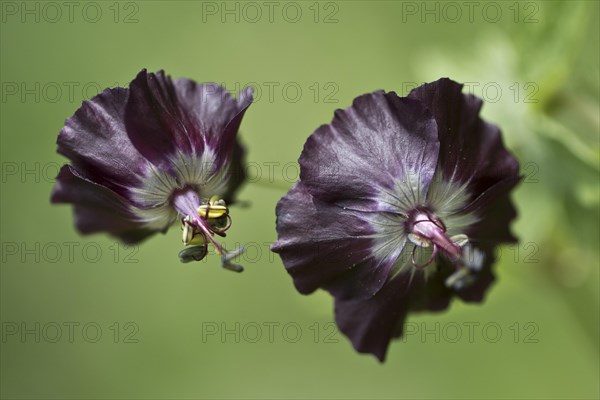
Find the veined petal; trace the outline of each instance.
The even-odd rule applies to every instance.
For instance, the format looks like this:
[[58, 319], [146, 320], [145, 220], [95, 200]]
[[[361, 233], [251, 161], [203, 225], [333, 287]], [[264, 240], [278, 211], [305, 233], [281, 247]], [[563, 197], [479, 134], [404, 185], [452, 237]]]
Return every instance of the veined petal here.
[[335, 299], [335, 316], [336, 322], [341, 331], [350, 339], [354, 348], [361, 353], [370, 353], [374, 355], [383, 363], [391, 340], [404, 334], [404, 325], [407, 315], [413, 311], [440, 311], [446, 309], [449, 305], [452, 294], [450, 290], [444, 286], [444, 279], [450, 275], [453, 268], [449, 265], [444, 264], [433, 266], [434, 271], [418, 270], [411, 268], [409, 260], [404, 259], [399, 262], [405, 263], [408, 268], [401, 273], [391, 276], [381, 290], [372, 297], [365, 300], [352, 300]]
[[220, 166], [225, 164], [230, 160], [234, 146], [239, 146], [236, 139], [239, 128], [246, 111], [253, 101], [253, 89], [249, 87], [239, 93], [237, 99], [231, 96], [225, 88], [216, 84], [200, 84], [188, 79], [181, 78], [174, 81], [175, 90], [182, 103], [186, 105], [186, 111], [190, 114], [193, 125], [199, 126], [207, 145], [215, 154], [216, 163]]
[[129, 90], [122, 88], [107, 89], [90, 100], [84, 102], [71, 118], [67, 119], [66, 124], [59, 134], [57, 142], [59, 153], [71, 159], [76, 169], [87, 178], [109, 188], [122, 196], [130, 198], [128, 188], [139, 184], [138, 176], [147, 165], [147, 161], [131, 143], [125, 129], [124, 118], [125, 108], [129, 95]]
[[106, 187], [91, 181], [80, 174], [72, 167], [64, 164], [58, 175], [51, 199], [53, 203], [73, 203], [76, 225], [81, 234], [89, 234], [99, 232], [106, 232], [118, 238], [127, 243], [137, 243], [159, 230], [164, 232], [173, 221], [175, 214], [167, 210], [163, 211], [164, 215], [152, 222], [142, 220], [136, 215], [136, 211], [141, 211], [127, 200]]
[[245, 111], [252, 101], [251, 89], [245, 90], [237, 101], [223, 88], [214, 84], [202, 85], [187, 79], [179, 79], [174, 82], [162, 70], [155, 74], [142, 70], [130, 84], [130, 99], [127, 105], [125, 119], [127, 130], [131, 141], [138, 151], [159, 168], [169, 170], [171, 166], [169, 157], [178, 152], [193, 155], [201, 155], [209, 146], [216, 155], [217, 169], [231, 158], [238, 128]]
[[513, 243], [518, 241], [510, 231], [510, 223], [517, 217], [517, 213], [509, 195], [513, 188], [520, 182], [522, 177], [518, 176], [513, 176], [497, 183], [482, 193], [462, 212], [465, 213], [472, 213], [478, 216], [477, 221], [469, 226], [466, 232], [472, 240], [477, 242], [481, 245], [494, 245], [502, 243]]
[[[297, 183], [280, 201], [277, 206], [277, 230], [279, 239], [272, 247], [273, 251], [279, 253], [298, 290], [305, 294], [310, 293], [323, 285], [342, 298], [361, 298], [370, 297], [380, 289], [387, 277], [397, 254], [379, 254], [380, 242], [377, 236], [377, 226], [372, 223], [375, 215], [339, 207], [322, 201], [313, 197], [302, 183]], [[349, 284], [338, 284], [343, 281]]]
[[408, 97], [421, 101], [433, 114], [437, 123], [440, 144], [439, 167], [442, 172], [443, 179], [449, 182], [467, 183], [471, 194], [475, 196], [502, 180], [506, 178], [518, 175], [519, 166], [515, 157], [504, 147], [499, 128], [482, 120], [479, 115], [482, 105], [482, 100], [470, 94], [462, 94], [463, 85], [446, 78], [423, 85], [411, 91]]
[[340, 331], [350, 339], [355, 349], [362, 353], [372, 353], [381, 361], [385, 360], [387, 349], [392, 338], [397, 335], [396, 328], [399, 322], [401, 326], [409, 311], [410, 305], [410, 286], [417, 283], [409, 275], [403, 274], [385, 286], [374, 296], [366, 300], [347, 300], [335, 299], [335, 319]]
[[435, 170], [439, 146], [436, 124], [431, 114], [415, 100], [399, 97], [394, 93], [375, 92], [356, 98], [351, 107], [344, 110], [337, 110], [331, 124], [321, 126], [309, 137], [299, 160], [301, 169], [300, 179], [312, 195], [320, 200], [367, 212], [380, 211], [398, 212], [398, 200], [395, 193], [398, 183], [408, 192], [418, 190], [417, 197], [426, 192]]

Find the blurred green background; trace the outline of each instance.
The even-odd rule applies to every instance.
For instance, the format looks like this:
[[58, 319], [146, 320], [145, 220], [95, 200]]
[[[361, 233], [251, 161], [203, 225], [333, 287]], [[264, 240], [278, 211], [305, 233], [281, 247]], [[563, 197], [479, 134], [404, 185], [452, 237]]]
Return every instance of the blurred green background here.
[[[599, 2], [399, 2], [387, 1], [293, 2], [107, 1], [62, 3], [2, 1], [1, 48], [1, 243], [1, 396], [10, 398], [599, 398], [599, 381]], [[305, 297], [296, 292], [279, 259], [266, 250], [275, 237], [275, 204], [297, 177], [296, 161], [305, 140], [320, 124], [330, 122], [335, 108], [348, 107], [355, 96], [381, 88], [406, 94], [413, 86], [445, 76], [470, 84], [471, 92], [485, 99], [484, 117], [502, 127], [506, 144], [518, 155], [526, 178], [514, 195], [520, 214], [513, 228], [521, 243], [500, 249], [496, 283], [482, 306], [454, 303], [448, 313], [410, 316], [408, 338], [392, 343], [386, 364], [379, 365], [373, 357], [358, 355], [332, 324], [332, 301], [324, 291]], [[225, 246], [248, 245], [248, 253], [240, 260], [247, 269], [241, 276], [220, 269], [217, 256], [192, 265], [179, 264], [180, 236], [178, 227], [135, 248], [125, 248], [103, 234], [80, 238], [74, 229], [70, 206], [50, 206], [49, 197], [58, 166], [66, 161], [55, 153], [55, 139], [66, 118], [101, 88], [126, 84], [144, 67], [203, 82], [216, 81], [235, 91], [248, 84], [257, 87], [257, 98], [242, 123], [241, 137], [247, 146], [251, 180], [239, 194], [246, 205], [232, 208], [234, 224]]]

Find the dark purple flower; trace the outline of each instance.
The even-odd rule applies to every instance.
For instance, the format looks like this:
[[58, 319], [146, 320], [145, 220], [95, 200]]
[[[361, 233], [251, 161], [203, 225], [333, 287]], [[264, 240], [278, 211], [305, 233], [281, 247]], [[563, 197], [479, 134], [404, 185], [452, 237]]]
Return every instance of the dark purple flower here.
[[236, 101], [222, 86], [214, 84], [200, 84], [188, 79], [173, 80], [162, 71], [155, 74], [142, 70], [127, 88], [107, 89], [82, 105], [66, 123], [58, 137], [58, 152], [71, 160], [72, 164], [62, 167], [52, 194], [52, 203], [73, 203], [76, 225], [81, 233], [107, 232], [127, 243], [136, 243], [159, 231], [164, 233], [175, 220], [181, 218], [184, 244], [197, 245], [180, 252], [181, 260], [185, 262], [205, 257], [208, 242], [212, 242], [218, 253], [222, 255], [223, 266], [235, 270], [242, 268], [230, 262], [234, 254], [225, 251], [215, 239], [214, 235], [224, 236], [231, 223], [227, 207], [244, 178], [242, 159], [244, 152], [237, 139], [237, 132], [244, 114], [252, 100], [252, 90], [246, 89]]
[[520, 181], [518, 161], [504, 148], [498, 127], [487, 123], [478, 116], [483, 101], [473, 96], [462, 94], [462, 85], [447, 78], [416, 88], [405, 98], [381, 91], [357, 97], [350, 108], [336, 111], [332, 123], [318, 128], [309, 138], [300, 157], [300, 181], [282, 198], [277, 207], [278, 240], [271, 249], [279, 254], [297, 289], [305, 295], [323, 287], [334, 296], [336, 321], [341, 331], [348, 336], [358, 352], [372, 353], [382, 362], [391, 339], [402, 334], [404, 320], [410, 311], [445, 310], [454, 295], [468, 302], [480, 302], [493, 279], [494, 250], [497, 244], [516, 241], [509, 230], [509, 223], [517, 215], [509, 199], [509, 192]]

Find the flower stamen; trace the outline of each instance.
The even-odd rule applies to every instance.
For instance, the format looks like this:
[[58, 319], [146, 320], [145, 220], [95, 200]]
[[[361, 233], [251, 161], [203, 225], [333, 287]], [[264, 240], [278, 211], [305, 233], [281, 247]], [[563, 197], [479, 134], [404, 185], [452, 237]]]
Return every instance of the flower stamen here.
[[196, 213], [186, 215], [182, 220], [182, 240], [184, 245], [198, 245], [195, 250], [185, 249], [180, 252], [179, 255], [182, 262], [197, 261], [203, 259], [207, 252], [199, 249], [203, 248], [206, 249], [209, 241], [214, 246], [216, 253], [221, 256], [221, 267], [237, 272], [243, 271], [243, 267], [231, 261], [244, 251], [243, 247], [229, 253], [220, 243], [215, 240], [214, 235], [218, 235], [222, 237], [226, 237], [226, 231], [231, 227], [232, 223], [228, 208], [223, 199], [219, 199], [218, 196], [212, 196], [207, 203], [202, 204], [196, 208]]

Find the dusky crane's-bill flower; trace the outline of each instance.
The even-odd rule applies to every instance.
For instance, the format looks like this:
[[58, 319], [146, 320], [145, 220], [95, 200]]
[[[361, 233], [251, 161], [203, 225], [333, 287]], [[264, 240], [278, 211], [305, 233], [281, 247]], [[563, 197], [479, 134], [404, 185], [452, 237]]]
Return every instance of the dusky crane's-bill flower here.
[[446, 78], [415, 88], [407, 97], [381, 91], [357, 97], [350, 108], [336, 111], [332, 123], [320, 127], [308, 138], [300, 158], [300, 180], [279, 202], [276, 210], [278, 239], [271, 249], [279, 254], [298, 291], [306, 295], [322, 287], [334, 296], [336, 322], [358, 352], [372, 353], [383, 362], [390, 340], [401, 335], [405, 318], [410, 311], [445, 310], [454, 295], [468, 302], [480, 302], [493, 279], [494, 248], [499, 244], [516, 241], [508, 228], [516, 213], [508, 194], [520, 179], [518, 162], [504, 147], [498, 127], [482, 120], [479, 116], [482, 101], [474, 96], [462, 93], [462, 85]]
[[82, 105], [66, 122], [58, 137], [58, 152], [71, 160], [71, 164], [62, 166], [51, 197], [52, 203], [73, 203], [76, 226], [81, 233], [107, 232], [127, 243], [137, 243], [157, 232], [165, 232], [177, 219], [181, 220], [184, 245], [195, 245], [180, 252], [182, 262], [200, 259], [206, 255], [208, 241], [222, 257], [222, 266], [240, 272], [241, 267], [232, 263], [233, 253], [228, 252], [215, 240], [215, 235], [224, 236], [231, 223], [227, 204], [233, 201], [235, 193], [245, 178], [242, 164], [244, 151], [236, 136], [244, 114], [252, 101], [252, 90], [246, 89], [234, 98], [221, 86], [214, 84], [200, 84], [188, 79], [173, 80], [162, 71], [155, 74], [142, 70], [127, 88], [107, 89]]

